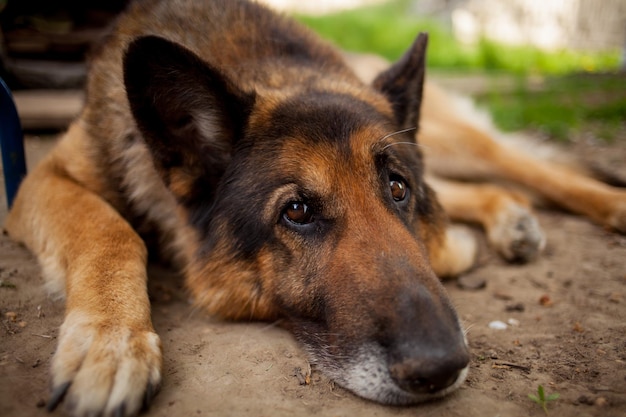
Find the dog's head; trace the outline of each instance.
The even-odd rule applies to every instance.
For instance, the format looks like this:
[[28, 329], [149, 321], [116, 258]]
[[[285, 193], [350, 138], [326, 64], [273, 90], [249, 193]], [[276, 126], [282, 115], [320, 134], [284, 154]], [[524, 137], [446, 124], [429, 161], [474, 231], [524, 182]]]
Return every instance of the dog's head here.
[[421, 35], [404, 57], [367, 87], [339, 71], [336, 78], [312, 73], [302, 77], [306, 85], [244, 87], [185, 48], [156, 37], [139, 38], [130, 45], [124, 60], [125, 83], [132, 112], [163, 180], [177, 198], [196, 237], [188, 271], [189, 285], [198, 302], [210, 311], [228, 318], [269, 319], [282, 317], [310, 354], [312, 361], [337, 382], [364, 397], [384, 403], [407, 404], [441, 396], [457, 388], [465, 379], [469, 358], [466, 342], [455, 312], [429, 262], [429, 252], [437, 251], [444, 227], [441, 210], [430, 188], [423, 181], [421, 156], [415, 140], [424, 74], [425, 35]]

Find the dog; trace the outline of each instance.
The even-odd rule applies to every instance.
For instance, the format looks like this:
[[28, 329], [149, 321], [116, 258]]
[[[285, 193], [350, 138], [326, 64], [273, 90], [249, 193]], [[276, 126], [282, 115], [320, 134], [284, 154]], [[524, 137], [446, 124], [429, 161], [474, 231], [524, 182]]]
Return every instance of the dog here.
[[375, 75], [358, 73], [376, 67], [351, 60], [291, 20], [257, 4], [241, 0], [138, 0], [131, 4], [92, 55], [85, 106], [56, 147], [24, 181], [4, 226], [12, 238], [22, 242], [37, 255], [50, 289], [65, 294], [67, 307], [52, 365], [52, 390], [48, 408], [55, 409], [63, 400], [70, 415], [134, 415], [149, 404], [160, 384], [162, 355], [159, 338], [152, 327], [146, 286], [148, 253], [157, 255], [180, 267], [195, 303], [215, 316], [235, 320], [281, 320], [304, 346], [314, 366], [360, 397], [387, 404], [405, 405], [442, 397], [464, 384], [470, 357], [465, 334], [438, 278], [457, 275], [473, 267], [478, 247], [472, 235], [448, 226], [448, 219], [482, 223], [493, 246], [509, 261], [528, 261], [539, 255], [546, 241], [526, 195], [494, 185], [454, 182], [449, 179], [502, 179], [518, 183], [552, 201], [620, 231], [626, 230], [626, 194], [565, 168], [536, 160], [504, 145], [454, 98], [423, 79], [427, 36], [421, 33], [405, 55], [391, 67], [381, 62]]
[[9, 235], [36, 253], [49, 286], [66, 295], [66, 310], [51, 368], [52, 386], [49, 410], [64, 402], [70, 415], [134, 415], [150, 402], [161, 381], [162, 347], [151, 323], [146, 268], [148, 253], [156, 253], [181, 267], [195, 303], [217, 317], [232, 320], [274, 320], [281, 318], [309, 353], [311, 362], [342, 386], [367, 399], [388, 404], [410, 404], [444, 396], [462, 385], [468, 370], [469, 354], [464, 331], [438, 277], [468, 269], [473, 254], [461, 254], [447, 232], [445, 213], [423, 177], [423, 161], [415, 139], [422, 95], [427, 36], [422, 33], [401, 60], [366, 85], [347, 67], [340, 53], [304, 28], [258, 4], [240, 0], [141, 0], [131, 3], [92, 55], [86, 89], [86, 104], [53, 151], [24, 180], [5, 224]]

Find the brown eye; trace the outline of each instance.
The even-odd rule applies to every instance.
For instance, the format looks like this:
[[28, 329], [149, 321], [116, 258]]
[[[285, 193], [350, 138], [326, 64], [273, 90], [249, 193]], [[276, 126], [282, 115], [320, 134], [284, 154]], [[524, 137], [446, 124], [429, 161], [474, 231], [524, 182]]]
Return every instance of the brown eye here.
[[396, 177], [391, 177], [389, 183], [391, 194], [395, 202], [403, 202], [406, 198], [408, 193], [406, 185], [403, 179]]
[[308, 224], [313, 221], [313, 217], [312, 212], [307, 204], [300, 202], [290, 202], [285, 209], [283, 213], [283, 217], [287, 220], [291, 222], [299, 225]]

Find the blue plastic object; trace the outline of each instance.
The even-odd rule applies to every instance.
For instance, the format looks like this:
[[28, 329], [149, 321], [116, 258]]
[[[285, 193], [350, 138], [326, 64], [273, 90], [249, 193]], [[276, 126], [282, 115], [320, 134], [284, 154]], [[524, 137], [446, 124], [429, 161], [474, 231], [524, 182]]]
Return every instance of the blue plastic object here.
[[0, 147], [2, 155], [2, 161], [8, 207], [10, 208], [13, 202], [21, 181], [26, 174], [26, 170], [23, 135], [20, 122], [11, 92], [5, 83], [0, 77]]

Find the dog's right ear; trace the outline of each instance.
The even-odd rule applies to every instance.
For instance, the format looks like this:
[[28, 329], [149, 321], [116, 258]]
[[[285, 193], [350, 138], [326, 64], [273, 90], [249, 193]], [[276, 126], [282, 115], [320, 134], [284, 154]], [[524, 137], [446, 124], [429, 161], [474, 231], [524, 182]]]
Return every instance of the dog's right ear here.
[[220, 177], [230, 160], [233, 144], [242, 136], [255, 99], [255, 95], [243, 92], [218, 70], [202, 60], [192, 52], [177, 44], [156, 36], [146, 36], [134, 40], [129, 46], [124, 57], [124, 81], [131, 112], [152, 154], [156, 167], [168, 186], [173, 172], [182, 173], [189, 178], [210, 177], [215, 181]]

